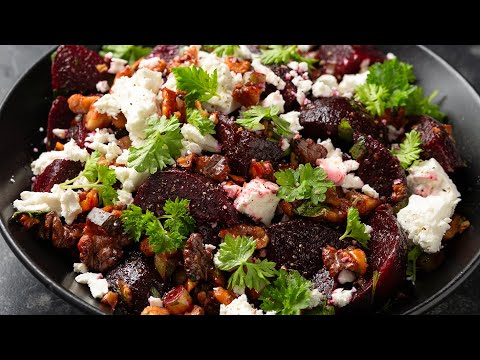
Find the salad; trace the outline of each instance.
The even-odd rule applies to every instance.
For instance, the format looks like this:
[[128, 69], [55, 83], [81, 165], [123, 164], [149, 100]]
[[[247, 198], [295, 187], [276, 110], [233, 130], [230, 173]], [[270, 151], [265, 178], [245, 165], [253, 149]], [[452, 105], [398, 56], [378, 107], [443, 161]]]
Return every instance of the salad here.
[[75, 281], [89, 287], [92, 296], [121, 314], [166, 315], [318, 315], [381, 311], [414, 295], [417, 273], [432, 271], [445, 260], [444, 247], [471, 224], [455, 210], [462, 197], [450, 176], [465, 165], [456, 148], [452, 126], [433, 100], [438, 92], [426, 95], [417, 83], [412, 66], [369, 45], [159, 45], [151, 47], [132, 45], [103, 45], [98, 52], [79, 45], [61, 45], [52, 55], [52, 79], [53, 101], [48, 117], [46, 138], [32, 164], [32, 187], [13, 202], [16, 221], [42, 241], [50, 242], [61, 256], [74, 256]]

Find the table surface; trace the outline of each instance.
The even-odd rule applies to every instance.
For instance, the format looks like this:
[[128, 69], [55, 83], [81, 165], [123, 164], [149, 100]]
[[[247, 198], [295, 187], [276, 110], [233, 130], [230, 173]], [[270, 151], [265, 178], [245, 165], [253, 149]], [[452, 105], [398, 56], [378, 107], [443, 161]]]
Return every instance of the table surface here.
[[[2, 239], [0, 243], [0, 314], [83, 314], [80, 310], [62, 300], [46, 288], [21, 264]], [[11, 87], [27, 68], [49, 49], [52, 45], [2, 45], [0, 49], [0, 102], [4, 97]], [[480, 267], [457, 289], [428, 313], [430, 314], [480, 314]], [[480, 45], [432, 45], [428, 46], [445, 59], [465, 76], [476, 89], [480, 93], [480, 73], [478, 69], [480, 62]]]

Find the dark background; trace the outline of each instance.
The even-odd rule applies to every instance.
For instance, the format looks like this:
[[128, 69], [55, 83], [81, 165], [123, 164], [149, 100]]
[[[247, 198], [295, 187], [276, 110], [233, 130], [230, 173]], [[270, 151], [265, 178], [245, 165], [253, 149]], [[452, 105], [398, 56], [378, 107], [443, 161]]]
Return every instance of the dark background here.
[[[81, 312], [58, 297], [46, 288], [21, 264], [2, 239], [0, 243], [0, 314], [81, 314]], [[0, 98], [1, 102], [5, 96], [18, 78], [42, 55], [50, 49], [53, 45], [1, 45], [0, 50]], [[431, 314], [480, 314], [480, 267], [458, 288], [438, 305], [427, 313]], [[430, 45], [429, 47], [453, 66], [480, 92], [480, 45]]]

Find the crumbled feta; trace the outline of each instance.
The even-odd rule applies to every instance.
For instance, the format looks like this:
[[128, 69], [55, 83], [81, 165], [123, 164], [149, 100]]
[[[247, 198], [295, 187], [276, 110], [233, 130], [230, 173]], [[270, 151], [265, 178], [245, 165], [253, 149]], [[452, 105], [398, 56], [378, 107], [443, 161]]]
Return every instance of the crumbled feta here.
[[120, 155], [122, 155], [122, 149], [118, 146], [118, 142], [115, 136], [109, 129], [104, 128], [102, 129], [95, 129], [95, 132], [90, 133], [87, 137], [85, 141], [86, 147], [100, 152], [105, 155], [107, 161], [111, 162], [116, 159]]
[[68, 160], [85, 162], [88, 157], [90, 156], [87, 150], [79, 147], [73, 139], [64, 145], [64, 150], [60, 151], [52, 151], [44, 152], [40, 155], [38, 159], [32, 162], [31, 167], [32, 171], [34, 175], [40, 175], [50, 163], [57, 159], [68, 159]]
[[108, 71], [108, 73], [112, 74], [116, 74], [124, 70], [128, 62], [126, 60], [118, 58], [112, 58], [110, 64]]
[[127, 165], [128, 161], [129, 151], [129, 149], [123, 149], [123, 150], [121, 155], [117, 157], [116, 162], [117, 164], [122, 165]]
[[67, 224], [71, 224], [73, 221], [82, 211], [79, 201], [79, 195], [70, 189], [63, 191], [57, 183], [52, 188], [50, 193], [42, 192], [23, 191], [20, 195], [20, 199], [18, 199], [13, 202], [13, 206], [20, 212], [45, 212], [54, 211], [59, 215], [64, 217]]
[[434, 253], [439, 251], [442, 245], [441, 242], [445, 233], [450, 227], [451, 218], [454, 213], [456, 205], [460, 202], [460, 194], [454, 184], [437, 161], [433, 158], [427, 161], [421, 161], [417, 165], [410, 167], [407, 181], [409, 190], [414, 194], [410, 196], [408, 205], [397, 213], [397, 218], [400, 224], [414, 244], [421, 246], [424, 251], [428, 253]]
[[145, 181], [149, 174], [148, 171], [142, 173], [138, 172], [133, 168], [123, 167], [110, 166], [110, 168], [114, 169], [116, 178], [122, 183], [122, 190], [130, 193], [136, 191], [141, 184]]
[[237, 49], [237, 53], [239, 58], [246, 60], [252, 59], [252, 53], [249, 48], [248, 45], [240, 45], [239, 49]]
[[199, 145], [191, 141], [183, 140], [181, 140], [183, 148], [181, 150], [181, 156], [183, 156], [191, 154], [195, 154], [200, 155], [202, 152], [202, 147]]
[[367, 79], [369, 72], [365, 70], [365, 72], [357, 74], [346, 74], [338, 86], [338, 90], [342, 96], [347, 97], [352, 97], [355, 91], [355, 88], [365, 83]]
[[84, 274], [88, 272], [88, 270], [87, 266], [83, 263], [74, 263], [73, 266], [73, 271], [76, 273]]
[[296, 98], [298, 103], [301, 105], [303, 105], [306, 98], [307, 93], [312, 89], [313, 82], [309, 79], [304, 79], [304, 77], [300, 76], [296, 76], [292, 81], [292, 82], [297, 88], [297, 94]]
[[297, 48], [302, 52], [307, 52], [311, 50], [312, 49], [314, 45], [297, 45]]
[[353, 294], [357, 291], [354, 287], [350, 290], [346, 290], [342, 288], [338, 288], [333, 291], [331, 297], [332, 295], [332, 303], [337, 307], [343, 307], [349, 304], [353, 297]]
[[87, 272], [76, 276], [75, 279], [76, 282], [82, 284], [86, 285], [91, 281], [103, 278], [103, 275], [100, 273], [95, 273]]
[[296, 61], [292, 61], [287, 64], [287, 66], [291, 69], [297, 71], [298, 71], [299, 67], [299, 63]]
[[163, 77], [161, 73], [151, 70], [147, 68], [142, 68], [135, 72], [134, 76], [130, 78], [132, 82], [133, 86], [140, 87], [151, 91], [152, 93], [157, 94], [160, 90], [163, 84]]
[[216, 248], [216, 246], [212, 244], [204, 244], [204, 248], [207, 250], [214, 251]]
[[369, 225], [365, 225], [365, 232], [366, 234], [370, 234], [373, 230], [373, 228]]
[[313, 289], [310, 296], [309, 301], [308, 309], [312, 309], [316, 307], [325, 299], [325, 295], [317, 289]]
[[197, 144], [201, 150], [195, 154], [200, 154], [203, 150], [211, 152], [219, 152], [220, 148], [217, 140], [210, 134], [202, 135], [198, 129], [194, 126], [190, 124], [184, 124], [181, 129], [181, 132], [183, 136], [185, 141]]
[[355, 281], [356, 277], [355, 273], [347, 269], [343, 269], [338, 275], [338, 277], [337, 279], [340, 284], [351, 283], [354, 281]]
[[52, 131], [52, 133], [56, 136], [61, 139], [65, 139], [68, 133], [68, 129], [64, 129], [54, 128]]
[[367, 184], [366, 184], [361, 188], [363, 193], [370, 197], [378, 199], [379, 197], [379, 193], [369, 185]]
[[279, 114], [284, 113], [284, 108], [285, 102], [282, 96], [278, 90], [272, 93], [271, 93], [262, 101], [261, 106], [266, 107], [275, 106], [280, 109], [279, 110]]
[[286, 151], [290, 146], [290, 144], [288, 140], [287, 139], [282, 137], [280, 141], [280, 147], [282, 151]]
[[223, 183], [223, 188], [229, 198], [234, 199], [236, 199], [241, 192], [243, 188], [236, 184], [231, 184], [225, 183], [224, 185]]
[[312, 86], [312, 93], [314, 97], [330, 97], [334, 95], [334, 92], [338, 87], [337, 79], [331, 75], [326, 74], [320, 76]]
[[322, 142], [317, 141], [328, 150], [326, 158], [316, 160], [317, 165], [323, 168], [327, 174], [329, 180], [333, 181], [337, 185], [346, 188], [362, 188], [363, 186], [361, 179], [349, 173], [358, 169], [359, 163], [354, 160], [349, 160], [343, 161], [342, 153], [341, 149], [334, 147], [330, 138]]
[[161, 65], [161, 59], [158, 57], [154, 57], [147, 59], [145, 58], [141, 60], [139, 65], [139, 69], [144, 68], [148, 68], [152, 69], [157, 67]]
[[281, 118], [289, 123], [289, 130], [293, 133], [289, 136], [291, 137], [295, 136], [293, 135], [300, 133], [298, 132], [304, 128], [300, 125], [299, 120], [300, 112], [294, 111], [289, 112], [284, 114], [281, 114], [280, 117]]
[[388, 140], [391, 142], [397, 141], [398, 138], [405, 133], [404, 127], [398, 130], [393, 126], [391, 125], [387, 125], [387, 129], [388, 133], [387, 132]]
[[243, 80], [243, 74], [239, 73], [235, 73], [234, 71], [231, 71], [232, 80], [233, 88], [236, 88], [239, 84], [240, 86], [242, 85], [244, 81]]
[[280, 199], [275, 195], [280, 187], [276, 184], [260, 178], [256, 178], [247, 183], [244, 183], [241, 193], [234, 201], [234, 206], [237, 210], [266, 225], [270, 225], [272, 218], [274, 217], [275, 211]]
[[75, 281], [79, 283], [88, 285], [91, 293], [94, 298], [102, 298], [108, 291], [108, 283], [106, 279], [104, 279], [102, 273], [92, 273], [88, 272], [79, 275], [75, 277]]
[[[254, 308], [249, 302], [245, 294], [244, 294], [233, 300], [230, 304], [226, 305], [222, 304], [220, 306], [220, 315], [264, 315], [263, 310]], [[265, 314], [274, 316], [275, 312], [270, 311]]]
[[389, 52], [386, 56], [387, 60], [391, 60], [396, 58], [396, 57], [393, 53]]
[[256, 72], [263, 73], [266, 77], [266, 82], [271, 84], [277, 87], [277, 89], [282, 90], [285, 88], [286, 83], [269, 68], [262, 64], [261, 63], [259, 59], [254, 59], [252, 62], [252, 66]]
[[298, 65], [297, 71], [300, 73], [303, 73], [308, 71], [308, 63], [304, 62], [300, 62]]
[[96, 87], [96, 88], [98, 92], [105, 93], [109, 91], [110, 89], [110, 87], [107, 80], [105, 80], [97, 82]]
[[102, 114], [107, 114], [108, 116], [116, 118], [120, 112], [121, 110], [121, 106], [117, 99], [116, 95], [112, 94], [107, 94], [98, 99], [94, 104], [94, 106], [97, 111]]
[[152, 306], [163, 307], [163, 302], [161, 298], [157, 298], [157, 297], [150, 296], [148, 299], [149, 305]]
[[123, 151], [122, 150], [116, 143], [112, 142], [107, 145], [107, 150], [105, 156], [106, 160], [109, 162], [113, 162], [118, 156], [122, 155]]
[[118, 189], [117, 192], [118, 196], [118, 200], [116, 201], [115, 205], [121, 204], [130, 205], [133, 201], [133, 197], [131, 193], [124, 190]]
[[164, 85], [164, 87], [169, 89], [173, 91], [177, 91], [176, 87], [177, 83], [176, 78], [174, 74], [175, 73], [170, 73], [167, 78], [167, 80]]

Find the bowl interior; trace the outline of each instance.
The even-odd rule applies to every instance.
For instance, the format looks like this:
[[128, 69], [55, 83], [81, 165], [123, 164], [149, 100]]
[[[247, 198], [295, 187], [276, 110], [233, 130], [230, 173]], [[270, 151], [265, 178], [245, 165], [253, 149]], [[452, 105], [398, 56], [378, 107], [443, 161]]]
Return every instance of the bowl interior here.
[[[0, 134], [0, 153], [5, 155], [0, 163], [0, 186], [2, 193], [0, 200], [0, 228], [10, 247], [31, 272], [50, 289], [68, 301], [89, 312], [98, 313], [111, 313], [110, 309], [91, 297], [88, 288], [76, 283], [72, 271], [73, 257], [55, 249], [48, 243], [37, 238], [9, 221], [14, 211], [11, 204], [18, 197], [20, 192], [29, 189], [32, 175], [29, 165], [35, 155], [32, 149], [36, 147], [43, 151], [40, 145], [45, 135], [47, 115], [53, 98], [50, 86], [50, 58], [47, 54], [29, 70], [17, 83], [5, 101], [0, 112], [0, 123], [2, 127]], [[480, 165], [473, 161], [474, 155], [480, 153], [480, 121], [480, 98], [468, 83], [448, 64], [424, 47], [400, 45], [396, 46], [382, 45], [384, 51], [393, 53], [400, 59], [414, 65], [414, 70], [427, 95], [439, 89], [438, 99], [442, 102], [442, 110], [446, 112], [454, 126], [454, 135], [461, 153], [468, 164], [468, 168], [456, 175], [454, 180], [462, 195], [462, 201], [458, 208], [459, 212], [467, 216], [472, 224], [470, 229], [448, 245], [446, 261], [433, 273], [420, 275], [417, 282], [415, 299], [407, 304], [394, 309], [394, 313], [419, 313], [425, 311], [445, 296], [469, 274], [478, 262], [480, 251], [478, 225], [480, 221]]]

